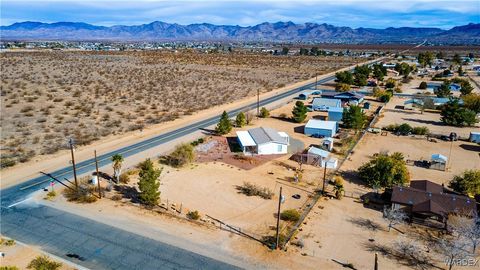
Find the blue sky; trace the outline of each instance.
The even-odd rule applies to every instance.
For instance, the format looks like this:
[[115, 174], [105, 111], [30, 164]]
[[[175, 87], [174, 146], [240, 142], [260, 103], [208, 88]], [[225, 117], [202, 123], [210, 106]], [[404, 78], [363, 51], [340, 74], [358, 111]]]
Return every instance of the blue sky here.
[[354, 0], [316, 1], [310, 0], [290, 1], [280, 0], [274, 1], [270, 0], [256, 1], [245, 0], [229, 1], [204, 1], [200, 0], [180, 1], [164, 1], [142, 0], [131, 1], [117, 0], [78, 1], [58, 0], [1, 0], [0, 25], [8, 25], [15, 22], [26, 21], [56, 22], [61, 21], [86, 22], [91, 24], [108, 26], [121, 24], [126, 25], [143, 24], [158, 20], [173, 23], [185, 24], [206, 22], [216, 24], [240, 25], [244, 26], [253, 25], [263, 22], [292, 21], [296, 23], [314, 22], [319, 23], [327, 23], [339, 26], [384, 28], [405, 26], [416, 27], [436, 27], [448, 29], [454, 26], [470, 23], [480, 23], [480, 0], [457, 1], [453, 0], [394, 0], [372, 1]]

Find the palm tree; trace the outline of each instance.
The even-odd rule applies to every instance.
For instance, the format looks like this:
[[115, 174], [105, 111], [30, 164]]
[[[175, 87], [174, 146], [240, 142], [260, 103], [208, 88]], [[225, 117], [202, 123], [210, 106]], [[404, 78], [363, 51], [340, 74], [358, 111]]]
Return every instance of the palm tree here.
[[123, 156], [120, 154], [114, 154], [112, 157], [113, 166], [114, 172], [114, 178], [117, 183], [118, 183], [119, 177], [121, 173], [121, 170], [122, 164], [124, 160]]

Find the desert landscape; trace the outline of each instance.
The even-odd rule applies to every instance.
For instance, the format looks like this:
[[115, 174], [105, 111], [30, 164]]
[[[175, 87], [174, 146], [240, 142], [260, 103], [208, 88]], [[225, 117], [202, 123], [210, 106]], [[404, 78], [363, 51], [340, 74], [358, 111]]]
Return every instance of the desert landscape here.
[[360, 62], [363, 58], [328, 56], [324, 57], [274, 56], [267, 54], [257, 54], [242, 52], [230, 54], [221, 53], [210, 54], [187, 50], [179, 51], [132, 52], [85, 52], [63, 51], [19, 52], [2, 52], [0, 59], [2, 71], [1, 98], [2, 168], [21, 162], [25, 162], [37, 155], [48, 155], [67, 147], [67, 138], [73, 137], [78, 145], [84, 145], [103, 137], [142, 129], [146, 126], [168, 121], [217, 105], [256, 95], [257, 89], [262, 93]]

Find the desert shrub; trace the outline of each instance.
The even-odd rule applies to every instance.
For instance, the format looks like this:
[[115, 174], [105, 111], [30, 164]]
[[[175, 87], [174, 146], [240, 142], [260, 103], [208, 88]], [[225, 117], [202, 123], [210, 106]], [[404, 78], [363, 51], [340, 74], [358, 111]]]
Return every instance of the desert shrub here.
[[0, 160], [0, 169], [1, 169], [13, 166], [16, 164], [16, 161], [10, 158], [6, 157], [1, 157]]
[[265, 118], [269, 117], [270, 113], [269, 110], [264, 107], [263, 106], [260, 110], [260, 114], [259, 117], [261, 118]]
[[5, 241], [4, 245], [7, 246], [11, 246], [15, 245], [15, 240], [11, 239], [9, 239]]
[[389, 125], [388, 125], [384, 127], [383, 126], [383, 130], [389, 131], [392, 132], [396, 132], [398, 129], [399, 125], [397, 124], [391, 124]]
[[[267, 235], [262, 238], [263, 242], [265, 243], [273, 249], [274, 247], [275, 249], [276, 241], [276, 236], [274, 235]], [[280, 233], [279, 236], [279, 245], [282, 245], [283, 242], [284, 244], [286, 240], [286, 236], [284, 234]]]
[[194, 211], [190, 211], [187, 213], [187, 217], [192, 220], [196, 220], [200, 219], [200, 215], [198, 211], [196, 210]]
[[0, 266], [0, 270], [19, 270], [19, 268], [15, 266]]
[[295, 209], [289, 209], [282, 211], [282, 213], [280, 215], [280, 219], [286, 221], [290, 221], [295, 222], [299, 220], [300, 218], [300, 213]]
[[427, 135], [429, 133], [429, 129], [427, 127], [423, 126], [421, 127], [413, 127], [412, 132], [413, 134], [420, 135]]
[[113, 201], [120, 201], [122, 199], [122, 195], [118, 194], [113, 195], [111, 198]]
[[57, 194], [54, 190], [52, 190], [48, 192], [45, 198], [46, 199], [50, 200], [51, 199], [55, 198]]
[[175, 167], [181, 167], [186, 165], [194, 161], [195, 157], [195, 152], [194, 147], [190, 144], [181, 144], [176, 146], [173, 152], [167, 157], [167, 161], [168, 165]]
[[119, 182], [123, 184], [128, 184], [130, 180], [130, 176], [129, 174], [125, 172], [126, 173], [122, 173], [119, 177]]
[[398, 133], [406, 135], [412, 132], [412, 128], [408, 123], [404, 123], [400, 125], [399, 124], [397, 131]]
[[272, 199], [272, 198], [274, 194], [271, 190], [265, 187], [260, 187], [254, 184], [248, 182], [244, 182], [242, 186], [238, 186], [237, 188], [241, 193], [246, 195], [249, 196], [258, 196], [264, 199]]
[[72, 187], [72, 189], [68, 188], [64, 189], [63, 193], [69, 202], [70, 201], [81, 203], [91, 203], [96, 202], [97, 198], [94, 194], [96, 187], [90, 184], [89, 185], [88, 177], [86, 177], [79, 179], [78, 188], [79, 189], [75, 189], [75, 187]]
[[41, 270], [54, 270], [59, 269], [62, 265], [61, 263], [50, 260], [50, 258], [46, 256], [38, 256], [30, 262], [27, 267], [28, 269]]

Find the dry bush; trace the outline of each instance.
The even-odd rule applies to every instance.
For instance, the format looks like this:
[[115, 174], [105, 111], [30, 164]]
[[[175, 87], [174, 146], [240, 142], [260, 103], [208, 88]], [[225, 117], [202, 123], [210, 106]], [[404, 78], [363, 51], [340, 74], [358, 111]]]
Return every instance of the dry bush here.
[[81, 203], [92, 203], [97, 201], [97, 197], [93, 194], [98, 191], [96, 186], [89, 183], [89, 181], [88, 177], [83, 177], [85, 178], [78, 179], [78, 189], [75, 189], [74, 185], [72, 188], [66, 188], [63, 193], [69, 202], [70, 201]]
[[239, 190], [239, 192], [248, 196], [258, 196], [264, 199], [272, 199], [274, 194], [271, 190], [265, 187], [260, 187], [254, 184], [248, 182], [244, 182], [242, 186], [237, 186], [237, 190]]

